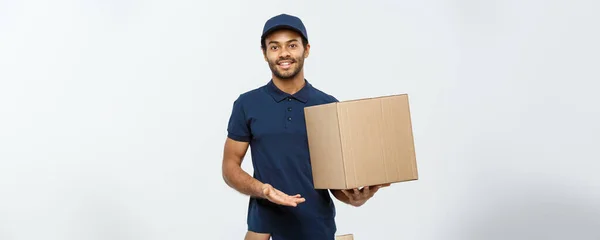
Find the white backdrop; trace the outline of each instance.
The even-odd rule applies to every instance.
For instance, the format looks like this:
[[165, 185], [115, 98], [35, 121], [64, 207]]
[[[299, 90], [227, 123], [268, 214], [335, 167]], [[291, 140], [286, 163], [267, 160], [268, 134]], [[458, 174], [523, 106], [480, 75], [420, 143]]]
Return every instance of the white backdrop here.
[[[420, 180], [386, 188], [360, 209], [337, 203], [339, 234], [354, 233], [357, 240], [400, 239], [600, 239], [600, 149], [600, 95], [599, 1], [471, 1], [188, 1], [112, 0], [34, 1], [0, 0], [0, 240], [142, 240], [242, 239], [245, 229], [247, 199], [225, 185], [221, 177], [222, 149], [232, 103], [238, 94], [266, 83], [271, 75], [259, 49], [259, 36], [265, 20], [281, 12], [300, 16], [306, 24], [313, 49], [306, 63], [306, 77], [317, 87], [343, 100], [408, 92], [411, 103]], [[242, 166], [251, 172], [249, 156]]]

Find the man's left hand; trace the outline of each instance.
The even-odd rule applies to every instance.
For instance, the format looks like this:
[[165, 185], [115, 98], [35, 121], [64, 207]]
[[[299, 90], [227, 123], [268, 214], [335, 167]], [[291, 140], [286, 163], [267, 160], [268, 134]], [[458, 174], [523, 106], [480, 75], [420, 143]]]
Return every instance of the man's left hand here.
[[373, 196], [381, 188], [390, 186], [390, 184], [381, 184], [383, 185], [366, 186], [360, 189], [356, 188], [354, 189], [344, 190], [340, 190], [348, 197], [349, 203], [350, 205], [355, 206], [357, 207], [362, 205]]

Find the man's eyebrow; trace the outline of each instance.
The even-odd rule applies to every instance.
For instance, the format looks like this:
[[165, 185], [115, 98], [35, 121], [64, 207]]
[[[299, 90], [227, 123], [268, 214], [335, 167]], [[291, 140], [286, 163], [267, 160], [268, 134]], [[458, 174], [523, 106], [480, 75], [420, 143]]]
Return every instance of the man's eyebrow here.
[[[268, 44], [279, 44], [279, 42], [274, 40], [270, 40]], [[300, 41], [297, 39], [290, 39], [292, 40], [288, 40], [287, 43], [296, 42]]]

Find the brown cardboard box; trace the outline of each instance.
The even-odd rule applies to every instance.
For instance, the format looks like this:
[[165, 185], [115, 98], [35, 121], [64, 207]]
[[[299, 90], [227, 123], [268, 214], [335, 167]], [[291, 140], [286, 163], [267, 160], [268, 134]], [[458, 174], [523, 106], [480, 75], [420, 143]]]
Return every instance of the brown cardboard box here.
[[353, 235], [351, 234], [346, 234], [344, 235], [340, 235], [336, 236], [335, 240], [354, 240]]
[[308, 107], [304, 108], [314, 185], [316, 189], [347, 189], [380, 184], [417, 180], [418, 178], [411, 119], [407, 94], [396, 95], [345, 101]]

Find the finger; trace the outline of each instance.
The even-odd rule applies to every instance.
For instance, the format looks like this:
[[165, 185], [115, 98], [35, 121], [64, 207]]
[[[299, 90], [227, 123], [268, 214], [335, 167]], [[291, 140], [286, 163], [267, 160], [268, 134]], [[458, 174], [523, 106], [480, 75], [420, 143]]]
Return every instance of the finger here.
[[277, 193], [278, 194], [282, 196], [289, 197], [299, 197], [300, 195], [301, 194], [297, 194], [293, 196], [291, 196], [277, 189], [274, 189]]
[[302, 195], [300, 194], [295, 194], [297, 195], [290, 196], [290, 197], [295, 199], [302, 198]]
[[378, 191], [380, 191], [378, 190], [382, 187], [378, 186], [376, 187], [375, 187], [370, 191], [370, 195], [372, 196]]
[[371, 186], [371, 189], [378, 189], [390, 186], [390, 184], [379, 184], [381, 185], [377, 185]]
[[271, 188], [267, 187], [263, 188], [263, 195], [265, 196], [269, 196], [271, 193]]
[[271, 188], [268, 192], [267, 196], [269, 199], [270, 200], [281, 200], [282, 198], [280, 194], [278, 194], [273, 188], [271, 191]]
[[289, 198], [282, 197], [278, 195], [274, 197], [272, 201], [280, 205], [296, 207], [297, 205], [297, 203], [291, 199]]
[[305, 199], [303, 198], [290, 198], [286, 199], [285, 205], [295, 207], [299, 204], [305, 202]]
[[295, 198], [302, 196], [300, 194], [290, 195], [287, 194], [280, 191], [277, 191], [277, 194], [281, 196]]
[[360, 194], [360, 190], [359, 192], [358, 188], [354, 188], [353, 190], [353, 194], [355, 195], [359, 195]]
[[295, 201], [295, 199], [299, 199], [302, 198], [301, 194], [297, 194], [292, 196], [290, 196], [278, 190], [277, 189], [277, 194], [281, 196], [283, 198], [289, 199], [289, 201]]
[[272, 190], [274, 191], [274, 194], [282, 198], [286, 198], [290, 197], [290, 196], [277, 189]]
[[370, 187], [368, 186], [364, 186], [362, 190], [363, 194], [368, 195], [370, 194]]
[[273, 191], [280, 195], [287, 195], [285, 194], [281, 191], [278, 189], [274, 188], [273, 190], [275, 190]]
[[349, 198], [353, 198], [351, 196], [351, 193], [347, 190], [341, 190], [344, 194], [345, 195]]
[[299, 196], [301, 195], [298, 194], [293, 196], [288, 196], [287, 199], [289, 201], [295, 202], [297, 203], [305, 201], [305, 199]]

